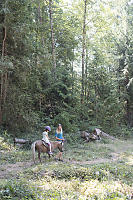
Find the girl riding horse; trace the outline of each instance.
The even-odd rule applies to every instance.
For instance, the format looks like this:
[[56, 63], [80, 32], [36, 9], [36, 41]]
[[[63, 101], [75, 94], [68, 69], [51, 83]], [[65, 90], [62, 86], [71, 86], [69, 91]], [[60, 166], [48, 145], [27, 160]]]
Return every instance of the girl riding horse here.
[[[33, 160], [35, 164], [35, 151], [36, 149], [38, 153], [38, 157], [41, 164], [41, 159], [40, 154], [43, 153], [47, 153], [49, 156], [50, 157], [49, 151], [47, 147], [45, 146], [44, 145], [42, 140], [38, 140], [34, 142], [31, 147], [32, 150]], [[60, 152], [63, 152], [63, 146], [62, 144], [64, 143], [56, 141], [51, 141], [51, 150], [53, 151], [55, 149], [59, 149]], [[60, 158], [59, 158], [60, 160], [62, 159]]]

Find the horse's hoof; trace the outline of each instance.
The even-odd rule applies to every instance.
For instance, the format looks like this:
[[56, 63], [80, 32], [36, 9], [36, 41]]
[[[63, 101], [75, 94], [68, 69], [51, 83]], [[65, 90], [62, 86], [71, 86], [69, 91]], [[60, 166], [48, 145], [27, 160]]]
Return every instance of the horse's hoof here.
[[63, 160], [59, 159], [59, 161], [64, 162]]

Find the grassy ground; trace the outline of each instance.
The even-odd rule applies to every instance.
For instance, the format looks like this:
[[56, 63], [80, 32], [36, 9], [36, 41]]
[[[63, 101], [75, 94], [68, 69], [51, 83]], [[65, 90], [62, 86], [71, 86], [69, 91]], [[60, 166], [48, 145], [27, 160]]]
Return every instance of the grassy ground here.
[[0, 199], [3, 200], [7, 199], [20, 200], [30, 199], [41, 200], [45, 199], [50, 200], [69, 200], [73, 199], [78, 200], [89, 200], [96, 199], [105, 200], [115, 199], [113, 200], [128, 199], [132, 199], [133, 197], [133, 140], [125, 140], [127, 141], [117, 140], [113, 141], [104, 139], [98, 142], [84, 143], [81, 139], [77, 145], [76, 143], [70, 144], [66, 143], [64, 147], [64, 162], [55, 161], [52, 157], [50, 160], [42, 155], [43, 165], [38, 162], [34, 166], [32, 159], [31, 150], [27, 150], [15, 148], [10, 144], [2, 142], [3, 138], [0, 138]]

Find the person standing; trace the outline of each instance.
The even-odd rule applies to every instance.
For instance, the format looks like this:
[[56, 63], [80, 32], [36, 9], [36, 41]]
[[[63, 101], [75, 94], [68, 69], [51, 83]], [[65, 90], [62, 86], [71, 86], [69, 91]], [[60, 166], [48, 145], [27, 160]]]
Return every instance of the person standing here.
[[58, 126], [56, 130], [55, 135], [57, 141], [64, 141], [63, 134], [62, 125], [60, 124], [58, 124]]
[[[59, 123], [55, 133], [56, 140], [59, 142], [63, 142], [62, 143], [63, 146], [64, 139], [63, 134], [62, 125], [60, 124]], [[59, 152], [57, 156], [56, 155], [56, 159], [59, 159], [60, 161], [64, 160], [62, 158], [62, 152]]]

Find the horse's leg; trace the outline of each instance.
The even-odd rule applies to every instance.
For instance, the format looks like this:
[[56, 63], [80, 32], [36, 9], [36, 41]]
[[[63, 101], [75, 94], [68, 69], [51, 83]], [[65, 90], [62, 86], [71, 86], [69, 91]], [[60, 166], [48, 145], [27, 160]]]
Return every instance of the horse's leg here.
[[46, 163], [46, 155], [43, 156], [43, 157], [45, 160]]
[[59, 161], [63, 161], [63, 159], [62, 152], [59, 152]]
[[62, 152], [59, 152], [56, 157], [55, 160], [63, 161]]
[[36, 146], [36, 142], [34, 142], [31, 146], [33, 158], [34, 163], [35, 165], [35, 152]]
[[42, 164], [40, 155], [40, 151], [38, 151], [38, 158], [41, 164]]
[[51, 155], [49, 154], [48, 155], [50, 160]]
[[59, 152], [56, 157], [56, 161], [57, 159], [58, 161], [59, 157], [60, 152]]
[[48, 153], [49, 159], [53, 156], [54, 156], [52, 153], [52, 155]]

